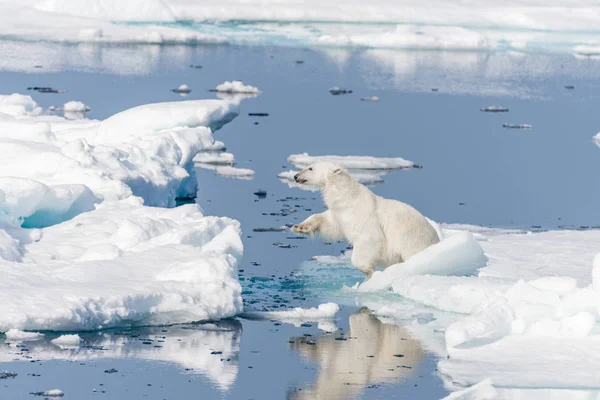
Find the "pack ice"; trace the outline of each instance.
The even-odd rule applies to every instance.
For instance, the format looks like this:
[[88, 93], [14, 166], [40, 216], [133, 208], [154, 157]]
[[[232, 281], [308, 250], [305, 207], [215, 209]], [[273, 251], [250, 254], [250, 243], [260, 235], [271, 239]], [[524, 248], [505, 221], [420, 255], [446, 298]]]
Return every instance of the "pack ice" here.
[[142, 105], [119, 113], [105, 120], [70, 120], [54, 115], [48, 115], [28, 96], [13, 94], [0, 97], [0, 226], [0, 333], [12, 330], [88, 330], [125, 325], [181, 323], [202, 320], [214, 320], [235, 315], [242, 310], [241, 290], [237, 277], [237, 265], [243, 252], [238, 221], [227, 218], [206, 216], [196, 204], [173, 208], [177, 197], [194, 197], [197, 189], [192, 160], [198, 152], [222, 148], [223, 144], [214, 140], [212, 133], [237, 115], [238, 102], [218, 100], [200, 100]]

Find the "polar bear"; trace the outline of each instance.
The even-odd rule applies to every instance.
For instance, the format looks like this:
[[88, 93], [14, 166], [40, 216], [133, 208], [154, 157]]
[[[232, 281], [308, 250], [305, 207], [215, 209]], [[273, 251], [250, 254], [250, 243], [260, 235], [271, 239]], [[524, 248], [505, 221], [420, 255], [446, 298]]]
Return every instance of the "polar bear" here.
[[318, 162], [297, 173], [294, 178], [297, 183], [319, 187], [328, 210], [319, 214], [314, 214], [301, 223], [293, 226], [292, 231], [299, 234], [317, 234], [328, 240], [348, 240], [353, 247], [351, 263], [370, 278], [377, 266], [385, 267], [406, 261], [413, 255], [438, 242], [439, 238], [435, 229], [421, 213], [407, 204], [378, 196], [352, 178], [341, 166], [328, 162]]

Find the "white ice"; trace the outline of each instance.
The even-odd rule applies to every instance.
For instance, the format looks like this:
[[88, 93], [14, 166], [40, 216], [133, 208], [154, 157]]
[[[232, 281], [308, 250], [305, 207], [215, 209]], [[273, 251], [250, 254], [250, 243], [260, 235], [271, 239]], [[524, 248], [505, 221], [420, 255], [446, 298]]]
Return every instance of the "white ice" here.
[[48, 397], [59, 398], [64, 396], [64, 392], [62, 390], [58, 389], [53, 389], [43, 392], [42, 396], [44, 397]]
[[90, 107], [89, 107], [82, 102], [78, 101], [69, 101], [63, 105], [63, 110], [66, 112], [87, 112], [91, 110]]
[[166, 324], [218, 319], [235, 315], [242, 310], [241, 291], [236, 272], [242, 253], [239, 222], [230, 219], [205, 216], [196, 204], [172, 209], [159, 207], [174, 206], [176, 197], [195, 195], [197, 188], [193, 159], [199, 151], [222, 149], [223, 144], [214, 140], [212, 133], [237, 115], [237, 102], [210, 100], [150, 104], [129, 109], [102, 121], [84, 119], [75, 121], [43, 114], [41, 108], [27, 95], [0, 96], [0, 155], [3, 160], [0, 170], [0, 274], [0, 333], [12, 330], [83, 330], [142, 324]]
[[[586, 398], [600, 390], [595, 373], [600, 367], [599, 327], [600, 313], [600, 230], [533, 232], [442, 224], [445, 240], [414, 257], [426, 257], [437, 251], [435, 247], [447, 246], [447, 253], [436, 262], [434, 257], [423, 264], [423, 273], [408, 260], [404, 265], [408, 271], [402, 271], [402, 264], [377, 274], [357, 288], [372, 286], [379, 291], [365, 293], [346, 287], [340, 292], [375, 310], [377, 315], [389, 317], [408, 325], [410, 330], [430, 350], [440, 355], [439, 370], [449, 390], [457, 390], [491, 378], [499, 399], [536, 398]], [[349, 264], [348, 257], [318, 258], [335, 270], [336, 275], [349, 275], [342, 269]], [[474, 238], [483, 250], [484, 258], [475, 257]], [[448, 246], [462, 238], [472, 246]], [[469, 265], [479, 272], [470, 276], [444, 276], [449, 275], [466, 275]], [[473, 394], [483, 389], [473, 388]], [[473, 251], [471, 259], [467, 247]]]
[[5, 332], [6, 340], [14, 342], [24, 342], [40, 340], [44, 337], [44, 334], [35, 332], [25, 332], [14, 328]]
[[72, 334], [68, 335], [63, 335], [55, 339], [51, 340], [51, 343], [65, 349], [79, 346], [82, 340], [80, 336], [77, 334]]
[[593, 138], [597, 146], [600, 147], [600, 133], [597, 134], [593, 137], [595, 138]]
[[239, 168], [228, 165], [217, 165], [213, 162], [207, 163], [203, 162], [199, 162], [195, 164], [195, 166], [201, 168], [215, 171], [216, 174], [222, 176], [236, 179], [249, 180], [253, 179], [255, 172], [254, 170], [245, 168]]
[[[270, 40], [274, 43], [377, 48], [404, 48], [466, 50], [493, 49], [529, 49], [544, 48], [571, 49], [581, 54], [588, 54], [600, 46], [599, 30], [600, 14], [598, 4], [592, 0], [582, 0], [568, 5], [558, 0], [550, 0], [542, 3], [531, 0], [514, 0], [501, 4], [488, 0], [473, 0], [458, 4], [449, 0], [436, 0], [425, 5], [417, 0], [404, 1], [400, 4], [391, 0], [378, 0], [367, 5], [358, 0], [289, 2], [273, 0], [229, 0], [198, 3], [190, 0], [131, 0], [126, 2], [113, 0], [26, 0], [22, 1], [4, 0], [0, 6], [0, 35], [29, 40], [80, 42], [154, 43], [220, 43], [228, 41], [240, 43], [263, 43]], [[163, 24], [183, 21], [207, 24], [207, 34], [180, 26], [168, 27]], [[236, 25], [222, 24], [226, 21], [236, 21]], [[124, 24], [124, 22], [145, 22], [145, 24]]]
[[238, 93], [243, 94], [259, 94], [260, 92], [256, 87], [244, 84], [243, 82], [235, 80], [236, 81], [226, 81], [216, 87], [216, 91], [222, 93], [230, 93], [234, 94]]
[[311, 156], [306, 152], [301, 154], [293, 154], [288, 157], [288, 162], [294, 165], [298, 168], [304, 168], [316, 162], [325, 161], [336, 163], [349, 170], [383, 170], [409, 168], [414, 168], [419, 166], [415, 163], [399, 157], [391, 158], [380, 157], [360, 156], [337, 156], [333, 155], [321, 156]]
[[315, 308], [304, 309], [299, 307], [290, 310], [280, 311], [248, 311], [243, 313], [242, 317], [250, 319], [267, 319], [284, 321], [309, 322], [316, 322], [324, 320], [329, 320], [333, 319], [339, 310], [339, 306], [335, 303], [324, 303]]
[[224, 152], [200, 152], [194, 157], [193, 161], [196, 163], [210, 164], [219, 165], [233, 165], [235, 162], [235, 158], [233, 154]]

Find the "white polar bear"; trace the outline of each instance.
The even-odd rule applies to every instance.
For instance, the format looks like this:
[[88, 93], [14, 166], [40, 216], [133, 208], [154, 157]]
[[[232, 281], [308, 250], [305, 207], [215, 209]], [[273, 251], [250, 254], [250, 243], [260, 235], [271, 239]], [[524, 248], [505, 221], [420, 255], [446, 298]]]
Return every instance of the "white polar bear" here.
[[319, 187], [328, 210], [311, 216], [301, 223], [292, 227], [293, 231], [299, 234], [317, 234], [329, 240], [340, 240], [347, 239], [353, 246], [351, 261], [355, 267], [370, 277], [378, 266], [384, 267], [403, 262], [433, 244], [439, 242], [438, 233], [424, 216], [411, 206], [395, 200], [386, 199], [376, 195], [367, 188], [356, 181], [341, 166], [327, 162], [318, 162], [306, 168], [294, 176], [295, 182]]

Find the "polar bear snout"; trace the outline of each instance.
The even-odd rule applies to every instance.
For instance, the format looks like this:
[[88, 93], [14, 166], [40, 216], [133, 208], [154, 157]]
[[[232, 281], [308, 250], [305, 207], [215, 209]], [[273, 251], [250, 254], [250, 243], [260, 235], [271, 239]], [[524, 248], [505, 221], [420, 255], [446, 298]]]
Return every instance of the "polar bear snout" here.
[[294, 178], [295, 182], [302, 184], [306, 183], [307, 181], [307, 179], [306, 179], [301, 176], [302, 172], [300, 172], [296, 174], [295, 173]]

